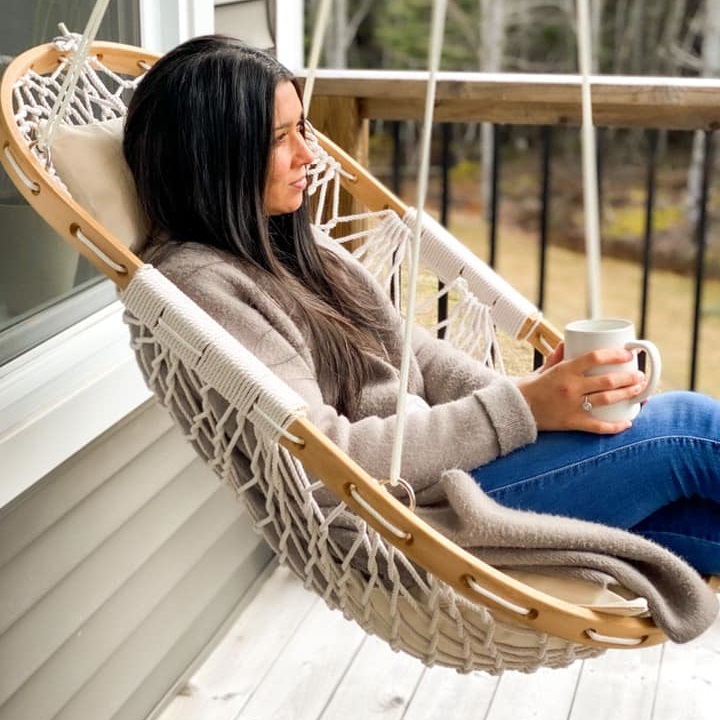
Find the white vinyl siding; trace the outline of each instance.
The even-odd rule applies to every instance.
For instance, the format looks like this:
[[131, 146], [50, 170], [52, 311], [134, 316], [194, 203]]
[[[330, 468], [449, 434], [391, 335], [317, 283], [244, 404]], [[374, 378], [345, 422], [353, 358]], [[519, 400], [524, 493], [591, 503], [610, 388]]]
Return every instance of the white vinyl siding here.
[[[0, 366], [0, 720], [144, 720], [157, 712], [232, 620], [273, 559], [270, 550], [256, 534], [232, 491], [219, 483], [151, 398], [134, 361], [113, 290], [105, 300], [106, 306], [40, 344]], [[186, 37], [213, 31], [213, 0], [139, 0], [141, 44], [160, 53]], [[291, 0], [297, 16], [303, 0]], [[301, 38], [299, 25], [292, 30]]]
[[5, 720], [144, 718], [153, 710], [221, 628], [270, 559], [270, 551], [253, 531], [233, 492], [219, 483], [167, 419], [165, 412], [151, 401], [47, 476], [37, 486], [3, 509], [0, 519], [0, 719]]

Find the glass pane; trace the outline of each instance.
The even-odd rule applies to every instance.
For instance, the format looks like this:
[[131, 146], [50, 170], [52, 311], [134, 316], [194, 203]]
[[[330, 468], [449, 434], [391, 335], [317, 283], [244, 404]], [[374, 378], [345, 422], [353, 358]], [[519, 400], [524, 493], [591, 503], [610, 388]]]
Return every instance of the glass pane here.
[[[110, 303], [114, 297], [114, 288], [47, 225], [24, 200], [0, 165], [0, 365]], [[63, 23], [72, 32], [82, 33], [96, 0], [57, 0], [53, 2], [18, 0], [3, 0], [3, 21], [0, 25], [0, 73], [14, 56], [32, 46], [49, 41], [59, 34], [58, 23]], [[109, 5], [97, 37], [137, 45], [140, 40], [138, 0], [114, 0]]]
[[240, 38], [251, 45], [268, 50], [274, 49], [274, 11], [275, 3], [268, 0], [215, 0], [214, 21], [216, 31]]

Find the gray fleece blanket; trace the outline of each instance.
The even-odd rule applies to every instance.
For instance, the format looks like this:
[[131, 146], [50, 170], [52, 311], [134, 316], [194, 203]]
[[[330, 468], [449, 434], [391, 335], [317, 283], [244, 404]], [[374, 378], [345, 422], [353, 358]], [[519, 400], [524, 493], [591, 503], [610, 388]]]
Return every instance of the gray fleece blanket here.
[[718, 613], [718, 598], [696, 571], [668, 550], [635, 534], [598, 524], [551, 515], [515, 510], [500, 505], [486, 495], [466, 472], [454, 470], [446, 472], [439, 483], [419, 493], [417, 514], [449, 539], [495, 567], [506, 569], [525, 569], [543, 573], [558, 574], [595, 579], [607, 575], [635, 595], [646, 598], [652, 617], [670, 639], [676, 642], [686, 642], [698, 636], [712, 624]]

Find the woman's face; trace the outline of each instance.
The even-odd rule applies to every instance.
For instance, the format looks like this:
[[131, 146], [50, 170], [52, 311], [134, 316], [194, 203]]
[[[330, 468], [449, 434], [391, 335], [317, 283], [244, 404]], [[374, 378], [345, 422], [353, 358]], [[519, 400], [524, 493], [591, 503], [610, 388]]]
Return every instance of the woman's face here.
[[307, 185], [306, 166], [314, 159], [304, 139], [304, 122], [302, 104], [292, 83], [288, 81], [283, 81], [277, 85], [275, 93], [274, 116], [270, 165], [264, 195], [265, 212], [270, 216], [294, 212], [302, 205], [304, 191]]

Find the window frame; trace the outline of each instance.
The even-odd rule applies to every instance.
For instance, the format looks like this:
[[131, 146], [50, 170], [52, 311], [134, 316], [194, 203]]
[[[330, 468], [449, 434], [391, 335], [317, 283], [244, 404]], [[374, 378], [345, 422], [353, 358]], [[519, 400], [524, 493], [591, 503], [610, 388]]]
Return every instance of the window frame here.
[[[140, 373], [129, 345], [128, 329], [122, 321], [123, 308], [120, 302], [114, 300], [83, 319], [0, 366], [0, 466], [3, 470], [0, 485], [0, 511], [87, 444], [135, 411], [152, 397]], [[154, 52], [163, 52], [187, 37], [213, 31], [214, 0], [138, 0], [141, 44]]]

